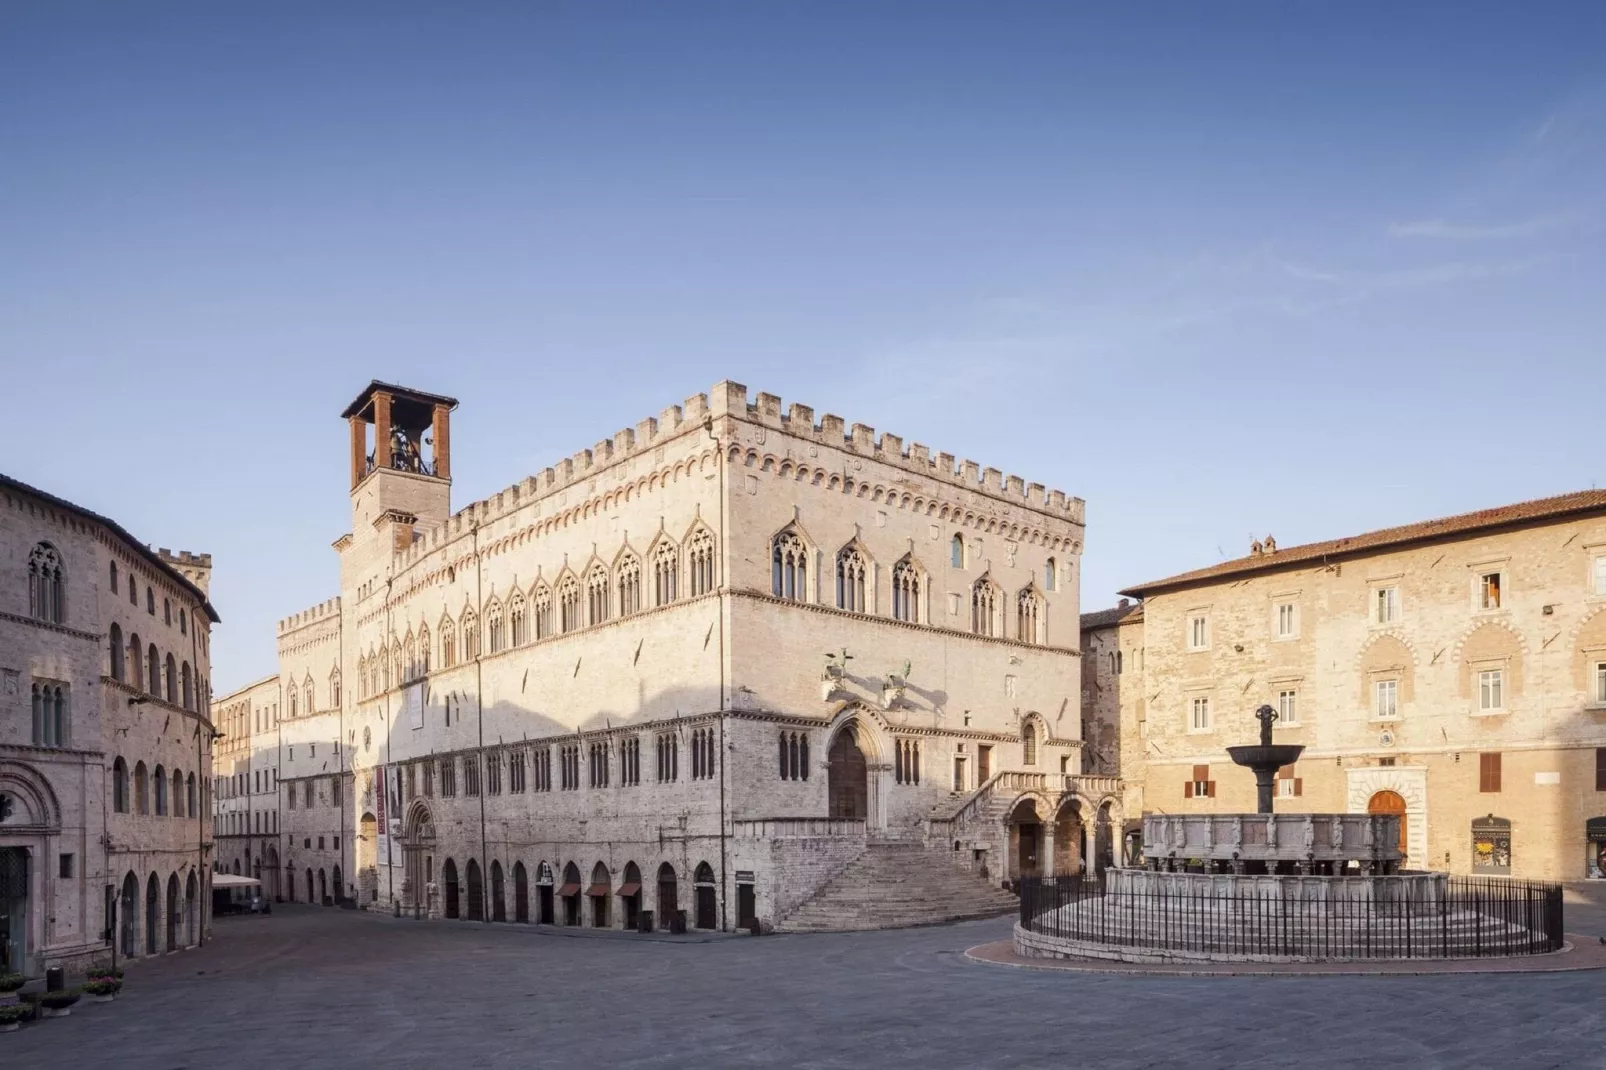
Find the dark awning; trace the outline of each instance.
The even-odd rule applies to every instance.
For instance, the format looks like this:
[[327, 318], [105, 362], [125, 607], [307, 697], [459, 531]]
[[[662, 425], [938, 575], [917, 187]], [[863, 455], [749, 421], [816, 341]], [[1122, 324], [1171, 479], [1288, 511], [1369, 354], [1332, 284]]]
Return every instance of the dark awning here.
[[639, 894], [641, 886], [640, 881], [630, 881], [621, 885], [617, 893], [621, 897], [633, 896]]
[[578, 882], [566, 883], [557, 889], [557, 894], [564, 897], [574, 895], [579, 892], [580, 886]]
[[608, 883], [604, 882], [593, 883], [587, 890], [585, 894], [589, 897], [607, 897], [610, 893], [610, 889]]

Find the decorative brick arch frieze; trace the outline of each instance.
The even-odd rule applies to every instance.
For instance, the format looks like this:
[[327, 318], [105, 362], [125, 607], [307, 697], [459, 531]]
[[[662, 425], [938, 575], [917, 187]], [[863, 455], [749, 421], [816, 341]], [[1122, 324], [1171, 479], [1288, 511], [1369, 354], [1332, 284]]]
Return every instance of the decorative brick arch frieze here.
[[[1389, 629], [1373, 634], [1355, 655], [1354, 674], [1359, 692], [1359, 707], [1365, 709], [1370, 707], [1370, 691], [1373, 681], [1395, 672], [1399, 680], [1399, 700], [1402, 705], [1414, 701], [1415, 674], [1421, 663], [1420, 655], [1414, 643], [1398, 629]], [[1397, 656], [1402, 650], [1404, 654], [1403, 664]]]
[[1596, 699], [1593, 667], [1595, 663], [1606, 660], [1606, 604], [1602, 604], [1583, 617], [1570, 635], [1567, 648], [1572, 668], [1574, 686], [1583, 695], [1586, 705]]
[[1467, 628], [1452, 647], [1450, 664], [1455, 667], [1461, 697], [1469, 699], [1473, 697], [1472, 666], [1474, 662], [1503, 661], [1508, 671], [1504, 685], [1510, 694], [1520, 695], [1523, 687], [1525, 666], [1529, 653], [1528, 643], [1521, 633], [1500, 618], [1478, 621]]

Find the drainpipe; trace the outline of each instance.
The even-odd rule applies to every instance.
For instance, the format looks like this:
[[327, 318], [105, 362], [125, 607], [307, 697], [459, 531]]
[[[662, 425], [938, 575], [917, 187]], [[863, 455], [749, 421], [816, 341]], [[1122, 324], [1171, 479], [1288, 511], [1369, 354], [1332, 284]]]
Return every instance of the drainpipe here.
[[725, 559], [728, 548], [728, 537], [726, 520], [725, 457], [718, 437], [713, 431], [713, 418], [705, 417], [704, 428], [716, 448], [716, 468], [719, 474], [720, 541], [721, 545], [718, 597], [719, 615], [719, 655], [720, 678], [719, 701], [719, 777], [720, 799], [720, 931], [728, 931], [727, 918], [728, 896], [726, 769], [726, 723], [725, 608], [726, 593], [725, 572]]

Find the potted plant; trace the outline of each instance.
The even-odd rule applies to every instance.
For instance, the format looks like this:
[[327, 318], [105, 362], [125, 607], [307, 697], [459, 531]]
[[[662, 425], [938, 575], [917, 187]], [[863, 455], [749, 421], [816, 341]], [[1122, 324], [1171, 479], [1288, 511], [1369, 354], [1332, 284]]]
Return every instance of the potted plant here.
[[17, 1030], [21, 1022], [31, 1015], [32, 1008], [24, 1004], [13, 1004], [5, 1006], [0, 1006], [0, 1032], [12, 1032]]
[[17, 1003], [17, 992], [26, 982], [26, 978], [21, 973], [10, 973], [8, 974], [0, 974], [0, 1008]]
[[109, 977], [90, 978], [82, 987], [82, 991], [89, 996], [92, 1003], [107, 1003], [113, 1001], [121, 987], [122, 982]]
[[80, 998], [81, 994], [78, 988], [43, 993], [39, 1000], [42, 1010], [42, 1016], [48, 1018], [66, 1017], [71, 1013], [70, 1009]]

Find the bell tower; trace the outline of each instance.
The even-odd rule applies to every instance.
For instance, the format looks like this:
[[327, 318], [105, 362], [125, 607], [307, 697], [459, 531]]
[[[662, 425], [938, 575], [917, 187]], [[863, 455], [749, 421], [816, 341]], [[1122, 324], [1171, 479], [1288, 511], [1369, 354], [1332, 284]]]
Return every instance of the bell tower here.
[[432, 526], [450, 516], [450, 413], [459, 404], [455, 399], [374, 380], [370, 383], [342, 413], [350, 428], [350, 488], [353, 512], [353, 542], [360, 545], [376, 539], [389, 543], [391, 552], [405, 549], [412, 542], [414, 527], [421, 520]]

